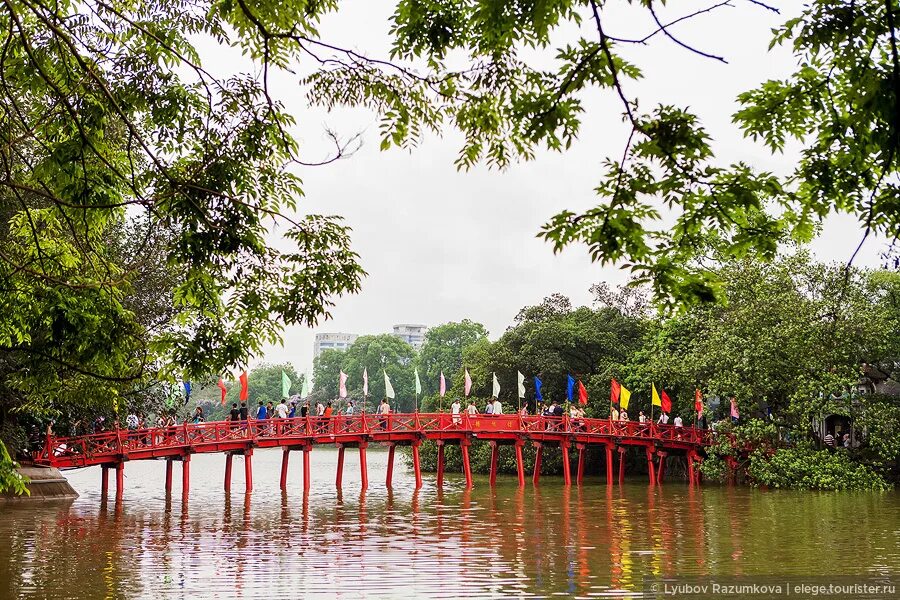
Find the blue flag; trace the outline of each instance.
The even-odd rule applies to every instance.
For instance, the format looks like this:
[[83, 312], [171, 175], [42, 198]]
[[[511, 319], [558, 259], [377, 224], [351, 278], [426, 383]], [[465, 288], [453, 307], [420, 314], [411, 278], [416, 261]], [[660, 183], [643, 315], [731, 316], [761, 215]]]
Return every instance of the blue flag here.
[[191, 383], [188, 381], [184, 381], [183, 383], [186, 395], [189, 399], [191, 392]]
[[575, 384], [575, 379], [570, 375], [567, 376], [568, 381], [567, 386], [567, 393], [568, 401], [572, 403], [573, 396], [573, 392]]
[[534, 378], [535, 388], [535, 398], [537, 402], [543, 402], [543, 397], [541, 393], [542, 382], [539, 378], [535, 376]]

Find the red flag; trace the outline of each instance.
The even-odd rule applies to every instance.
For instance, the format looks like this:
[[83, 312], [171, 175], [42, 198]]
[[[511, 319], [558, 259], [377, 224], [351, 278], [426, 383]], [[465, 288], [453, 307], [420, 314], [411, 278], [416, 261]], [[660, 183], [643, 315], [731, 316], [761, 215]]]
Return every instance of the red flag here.
[[227, 389], [224, 382], [221, 378], [218, 381], [218, 386], [221, 391], [221, 403], [224, 407], [225, 404], [225, 400], [227, 391]]
[[247, 401], [249, 397], [248, 390], [248, 375], [246, 369], [241, 375], [239, 379], [241, 387], [240, 396], [240, 401]]
[[620, 384], [613, 377], [611, 385], [611, 403], [618, 404], [621, 390]]
[[698, 418], [702, 414], [703, 410], [702, 395], [700, 390], [696, 388], [695, 395], [695, 410], [698, 414]]
[[588, 394], [586, 389], [582, 382], [579, 379], [578, 386], [578, 396], [579, 404], [583, 405], [587, 404], [588, 400]]
[[661, 390], [661, 411], [667, 413], [671, 412], [672, 405], [671, 400], [665, 391], [666, 390]]

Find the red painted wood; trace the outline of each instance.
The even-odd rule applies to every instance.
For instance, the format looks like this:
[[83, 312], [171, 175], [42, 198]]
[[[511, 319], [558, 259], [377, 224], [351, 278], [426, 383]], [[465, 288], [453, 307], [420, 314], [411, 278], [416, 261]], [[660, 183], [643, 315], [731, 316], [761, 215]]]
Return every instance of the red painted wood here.
[[361, 480], [362, 489], [365, 490], [368, 488], [368, 479], [366, 457], [366, 444], [360, 444], [359, 447], [360, 464]]
[[116, 473], [116, 500], [119, 501], [123, 499], [124, 489], [124, 462], [118, 462], [115, 467]]
[[109, 469], [105, 464], [101, 468], [101, 494], [102, 498], [106, 498], [108, 496], [109, 478]]
[[464, 444], [461, 446], [461, 450], [463, 465], [463, 469], [466, 480], [466, 488], [473, 488], [472, 474], [470, 465], [468, 449], [468, 445]]
[[342, 488], [342, 479], [345, 447], [342, 445], [338, 445], [338, 457], [336, 477], [335, 483], [337, 488]]
[[303, 489], [306, 494], [310, 489], [311, 483], [310, 458], [311, 446], [308, 445], [303, 447]]
[[536, 452], [535, 462], [534, 466], [533, 475], [533, 485], [538, 485], [539, 483], [542, 454], [543, 446], [539, 443], [535, 442]]
[[620, 447], [618, 450], [619, 454], [619, 468], [618, 479], [619, 485], [624, 484], [625, 464], [625, 448]]
[[651, 485], [655, 484], [655, 472], [653, 458], [653, 451], [650, 447], [646, 447], [646, 455], [647, 459], [649, 480]]
[[609, 486], [613, 484], [613, 454], [611, 445], [607, 444], [605, 447], [606, 467], [606, 477], [607, 485]]
[[582, 485], [583, 481], [584, 469], [584, 446], [579, 443], [578, 448], [578, 453], [577, 474], [576, 479], [577, 485]]
[[564, 486], [571, 486], [571, 481], [570, 464], [568, 450], [568, 444], [561, 444], [562, 456], [564, 484]]
[[252, 468], [252, 450], [248, 450], [244, 455], [245, 475], [245, 493], [251, 493], [253, 489]]
[[420, 465], [419, 448], [419, 444], [413, 444], [412, 447], [413, 464], [415, 479], [415, 489], [421, 488], [423, 483], [421, 474]]
[[282, 456], [281, 468], [280, 483], [280, 489], [284, 491], [287, 489], [287, 478], [289, 461], [290, 449], [288, 448], [284, 448]]
[[518, 483], [519, 487], [524, 487], [525, 483], [524, 469], [523, 452], [523, 445], [521, 442], [517, 442], [515, 446], [516, 453], [517, 469]]
[[182, 459], [182, 500], [183, 502], [187, 500], [189, 496], [190, 482], [190, 469], [191, 455], [187, 454]]
[[230, 492], [231, 488], [232, 470], [232, 464], [233, 456], [231, 453], [227, 453], [226, 456], [225, 468], [224, 487], [224, 492]]
[[386, 478], [386, 487], [391, 489], [392, 485], [393, 466], [394, 460], [395, 446], [394, 444], [390, 444], [388, 451], [387, 473]]

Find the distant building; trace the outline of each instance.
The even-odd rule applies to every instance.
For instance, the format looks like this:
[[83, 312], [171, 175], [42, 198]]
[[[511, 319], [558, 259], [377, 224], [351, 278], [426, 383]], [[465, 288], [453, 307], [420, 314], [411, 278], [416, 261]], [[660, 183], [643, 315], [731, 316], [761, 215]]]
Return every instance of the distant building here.
[[398, 324], [393, 326], [393, 335], [405, 341], [418, 351], [424, 342], [425, 334], [428, 328], [424, 325], [418, 324]]
[[318, 357], [322, 351], [327, 349], [346, 350], [353, 344], [358, 337], [358, 334], [342, 333], [318, 333], [315, 335], [314, 352], [314, 357]]

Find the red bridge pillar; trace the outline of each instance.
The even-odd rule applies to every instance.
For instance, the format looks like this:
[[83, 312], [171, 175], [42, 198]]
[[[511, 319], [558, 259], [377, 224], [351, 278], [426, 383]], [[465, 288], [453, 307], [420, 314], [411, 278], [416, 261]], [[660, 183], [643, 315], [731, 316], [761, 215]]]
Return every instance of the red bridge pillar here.
[[366, 457], [366, 453], [367, 443], [363, 442], [359, 444], [360, 468], [362, 489], [365, 490], [368, 488], [368, 479]]
[[542, 444], [539, 442], [533, 442], [534, 446], [536, 449], [536, 454], [534, 467], [533, 474], [533, 485], [539, 485], [541, 463], [542, 455]]
[[625, 463], [625, 457], [626, 449], [620, 446], [618, 449], [619, 457], [619, 464], [618, 481], [619, 485], [624, 485]]
[[443, 479], [445, 463], [444, 446], [444, 440], [437, 440], [436, 442], [438, 451], [437, 460], [437, 486], [442, 488], [443, 484]]
[[582, 485], [583, 480], [584, 468], [584, 458], [585, 444], [575, 444], [578, 451], [578, 457], [577, 472], [576, 479], [577, 485]]
[[187, 454], [182, 457], [182, 502], [186, 502], [189, 496], [190, 482], [190, 471], [191, 455]]
[[173, 459], [167, 457], [166, 462], [165, 492], [167, 496], [170, 496], [172, 491], [173, 465]]
[[569, 448], [568, 440], [564, 440], [560, 443], [560, 447], [562, 452], [563, 467], [564, 483], [565, 486], [571, 486], [571, 478], [569, 456], [568, 450]]
[[524, 440], [518, 439], [515, 444], [518, 482], [519, 487], [524, 487], [525, 483], [523, 453]]
[[649, 445], [646, 449], [646, 454], [648, 469], [649, 481], [652, 486], [655, 482], [655, 472], [653, 458], [653, 450]]
[[663, 451], [658, 451], [657, 453], [659, 456], [659, 463], [657, 473], [657, 484], [662, 484], [664, 479], [666, 464], [667, 456], [667, 452]]
[[695, 485], [694, 457], [694, 451], [692, 450], [686, 453], [686, 458], [688, 473], [689, 485], [691, 486]]
[[252, 467], [252, 456], [253, 452], [252, 447], [244, 451], [245, 480], [245, 492], [249, 494], [253, 490]]
[[496, 441], [490, 441], [491, 450], [490, 471], [490, 486], [493, 487], [496, 485], [496, 480], [498, 464], [499, 447]]
[[462, 461], [463, 465], [463, 470], [466, 480], [466, 488], [473, 488], [472, 475], [469, 458], [468, 448], [469, 444], [468, 440], [461, 440], [460, 446], [461, 446]]
[[229, 494], [231, 490], [232, 467], [233, 455], [229, 451], [226, 455], [225, 469], [224, 484], [224, 491]]
[[123, 498], [124, 490], [124, 462], [116, 462], [115, 468], [116, 472], [116, 500], [120, 502]]
[[612, 445], [608, 444], [605, 446], [606, 468], [606, 481], [608, 486], [613, 485], [613, 450]]
[[102, 498], [106, 499], [108, 495], [109, 473], [109, 467], [106, 465], [101, 465], [101, 494]]
[[416, 440], [412, 442], [412, 447], [413, 465], [415, 477], [415, 489], [420, 489], [422, 486], [422, 479], [420, 467], [419, 450], [420, 440]]
[[338, 451], [338, 459], [336, 477], [335, 483], [337, 488], [342, 488], [342, 478], [344, 459], [345, 448], [343, 444], [336, 444]]
[[287, 446], [283, 450], [281, 465], [280, 484], [280, 489], [285, 492], [287, 488], [287, 479], [289, 460], [290, 450]]
[[303, 488], [305, 493], [309, 493], [311, 482], [310, 459], [311, 445], [309, 443], [303, 447]]
[[395, 444], [390, 443], [388, 449], [387, 471], [386, 478], [386, 488], [392, 488], [392, 479], [394, 458], [395, 448]]

